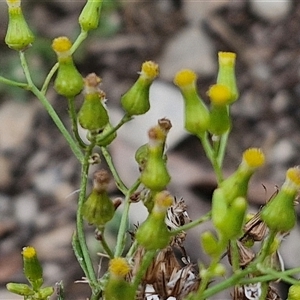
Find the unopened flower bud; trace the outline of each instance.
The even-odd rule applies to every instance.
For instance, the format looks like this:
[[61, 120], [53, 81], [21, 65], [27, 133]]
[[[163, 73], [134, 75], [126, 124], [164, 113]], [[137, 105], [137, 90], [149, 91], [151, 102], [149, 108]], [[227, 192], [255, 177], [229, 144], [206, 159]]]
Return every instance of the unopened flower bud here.
[[107, 188], [109, 181], [109, 177], [107, 171], [101, 170], [94, 174], [93, 190], [84, 203], [82, 209], [82, 214], [88, 223], [94, 225], [98, 228], [103, 228], [107, 222], [111, 220], [115, 212], [115, 208], [113, 203], [109, 197], [107, 192]]
[[57, 93], [68, 98], [71, 98], [75, 96], [80, 93], [83, 87], [83, 79], [81, 75], [74, 64], [73, 59], [71, 53], [71, 48], [72, 44], [70, 40], [66, 37], [59, 37], [54, 39], [52, 45], [53, 50], [56, 52], [58, 60], [59, 65], [56, 80], [55, 78], [54, 86]]
[[126, 112], [129, 116], [145, 114], [150, 108], [149, 95], [150, 86], [159, 73], [159, 67], [155, 62], [151, 61], [147, 61], [142, 64], [142, 68], [138, 79], [133, 85], [121, 98], [121, 102], [122, 106]]
[[218, 256], [219, 252], [218, 242], [215, 236], [209, 231], [207, 231], [202, 234], [201, 235], [201, 243], [202, 247], [206, 254], [212, 257]]
[[288, 296], [287, 300], [299, 300], [300, 298], [300, 284], [295, 284], [291, 286], [290, 287], [288, 291]]
[[228, 103], [230, 99], [231, 95], [230, 91], [227, 86], [222, 85], [218, 84], [214, 84], [216, 85], [211, 86], [208, 92], [208, 95], [211, 101], [210, 120], [209, 126], [208, 130], [214, 135], [219, 136], [230, 130], [231, 126], [231, 119], [229, 115], [229, 110]]
[[156, 191], [160, 191], [164, 189], [167, 185], [170, 182], [171, 178], [168, 172], [164, 155], [164, 148], [167, 132], [164, 128], [158, 125], [149, 130], [148, 135], [149, 137], [148, 150], [145, 167], [142, 171], [140, 179], [145, 186], [151, 190]]
[[11, 292], [12, 293], [17, 294], [21, 296], [28, 297], [34, 295], [35, 293], [27, 284], [15, 283], [8, 283], [6, 286], [7, 290]]
[[185, 129], [192, 134], [196, 135], [200, 135], [208, 129], [209, 123], [209, 112], [207, 108], [200, 97], [196, 89], [196, 81], [197, 77], [193, 70], [185, 69], [180, 71], [176, 74], [174, 78], [174, 82], [180, 89], [184, 100], [185, 112]]
[[8, 15], [9, 17], [8, 26], [5, 38], [5, 43], [11, 48], [15, 50], [20, 51], [24, 50], [31, 45], [34, 40], [34, 36], [32, 32], [29, 28], [23, 14], [21, 7], [21, 0], [6, 0], [8, 7]]
[[92, 30], [97, 28], [99, 23], [101, 9], [103, 0], [87, 0], [87, 1], [79, 17], [79, 23], [81, 27], [82, 30], [87, 31]]
[[78, 119], [79, 123], [82, 127], [91, 131], [97, 131], [103, 129], [107, 125], [109, 121], [109, 117], [106, 108], [104, 107], [105, 95], [98, 87], [101, 81], [102, 80], [93, 73], [87, 76], [84, 81], [85, 83], [84, 93], [85, 91], [84, 101], [78, 113]]
[[212, 200], [212, 220], [214, 225], [220, 234], [226, 239], [230, 239], [238, 237], [241, 233], [246, 213], [247, 205], [246, 199], [242, 197], [238, 197], [234, 199], [229, 203], [227, 202], [224, 194], [221, 188], [217, 188], [214, 192]]
[[111, 259], [109, 265], [109, 278], [104, 290], [105, 299], [110, 300], [120, 300], [118, 299], [130, 300], [134, 299], [135, 291], [128, 281], [125, 280], [125, 276], [130, 272], [130, 267], [128, 263], [125, 258], [120, 257], [116, 257]]
[[32, 286], [34, 291], [36, 291], [42, 286], [43, 282], [43, 272], [42, 267], [37, 257], [37, 254], [35, 248], [28, 246], [29, 247], [24, 247], [22, 253], [23, 257], [24, 273], [25, 276]]
[[250, 148], [243, 152], [243, 158], [241, 163], [236, 171], [229, 177], [223, 181], [220, 185], [220, 187], [223, 191], [226, 201], [229, 203], [238, 197], [246, 197], [248, 188], [249, 181], [256, 169], [263, 165], [265, 161], [265, 157], [261, 149], [257, 148]]
[[171, 235], [165, 222], [165, 218], [167, 210], [173, 203], [173, 196], [166, 191], [163, 191], [156, 194], [154, 200], [154, 206], [151, 212], [148, 217], [145, 221], [138, 229], [135, 236], [138, 243], [146, 249], [151, 250], [163, 249], [170, 243]]
[[230, 103], [236, 101], [239, 95], [237, 87], [236, 82], [235, 68], [236, 54], [231, 52], [219, 52], [218, 55], [219, 65], [219, 69], [217, 79], [217, 83], [223, 85], [227, 86], [231, 92]]
[[300, 171], [299, 167], [294, 167], [287, 170], [285, 181], [277, 195], [267, 203], [267, 205], [262, 209], [261, 214], [261, 218], [267, 225], [269, 229], [280, 232], [286, 232], [291, 230], [295, 226], [296, 222], [296, 215], [294, 205], [294, 201], [297, 194], [300, 188]]
[[115, 131], [107, 136], [106, 136], [113, 128], [113, 127], [110, 122], [108, 122], [103, 129], [101, 133], [97, 135], [96, 140], [96, 142], [97, 146], [104, 147], [105, 147], [111, 144], [113, 140], [117, 137], [117, 132]]

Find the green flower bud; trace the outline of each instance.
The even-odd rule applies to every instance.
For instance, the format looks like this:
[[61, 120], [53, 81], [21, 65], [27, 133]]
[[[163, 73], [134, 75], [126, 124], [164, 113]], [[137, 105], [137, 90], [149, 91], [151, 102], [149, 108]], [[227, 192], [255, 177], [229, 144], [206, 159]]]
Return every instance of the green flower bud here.
[[44, 300], [48, 300], [50, 296], [54, 293], [54, 291], [53, 287], [47, 287], [40, 289], [38, 292], [38, 296], [39, 298], [37, 299]]
[[214, 277], [215, 276], [225, 276], [226, 272], [226, 269], [224, 265], [220, 263], [218, 263], [218, 265], [217, 263], [211, 271]]
[[82, 214], [88, 223], [94, 225], [100, 229], [104, 227], [106, 223], [112, 219], [115, 212], [115, 208], [113, 203], [110, 199], [107, 192], [107, 187], [110, 179], [108, 173], [104, 169], [94, 173], [93, 189], [91, 193], [87, 198], [83, 205], [82, 210]]
[[288, 296], [287, 300], [299, 300], [300, 298], [300, 284], [295, 284], [291, 286], [290, 287], [288, 292]]
[[24, 50], [31, 45], [34, 40], [34, 36], [29, 28], [25, 19], [22, 12], [21, 5], [21, 0], [6, 0], [8, 7], [8, 13], [9, 17], [8, 26], [5, 38], [5, 43], [11, 48], [15, 50], [20, 51]]
[[87, 31], [95, 29], [98, 27], [100, 15], [103, 0], [87, 0], [87, 1], [79, 17], [79, 23], [83, 31]]
[[110, 300], [131, 300], [135, 299], [135, 291], [128, 281], [125, 280], [125, 276], [130, 272], [130, 267], [128, 263], [125, 258], [120, 257], [116, 257], [111, 259], [109, 265], [109, 278], [104, 290], [105, 299]]
[[35, 248], [28, 246], [29, 247], [24, 247], [22, 252], [23, 258], [24, 272], [25, 276], [32, 286], [34, 291], [38, 291], [42, 285], [43, 283], [43, 272], [42, 267], [37, 257], [36, 251]]
[[185, 129], [192, 134], [196, 135], [200, 135], [205, 132], [208, 128], [209, 124], [209, 112], [196, 90], [196, 83], [197, 75], [192, 71], [188, 69], [180, 71], [175, 75], [174, 82], [180, 89], [184, 100], [185, 112]]
[[229, 240], [238, 237], [242, 233], [242, 229], [245, 218], [247, 207], [247, 203], [244, 197], [238, 197], [229, 203], [226, 200], [225, 194], [221, 188], [217, 188], [214, 192], [212, 200], [212, 221], [214, 225], [222, 237]]
[[212, 257], [215, 257], [219, 255], [219, 251], [218, 242], [215, 236], [209, 231], [205, 231], [201, 236], [201, 243], [202, 247], [206, 254]]
[[163, 191], [156, 194], [154, 201], [155, 203], [153, 208], [147, 219], [145, 221], [138, 229], [135, 236], [138, 243], [142, 246], [147, 250], [156, 250], [165, 248], [169, 244], [171, 237], [170, 233], [165, 222], [165, 218], [167, 210], [173, 203], [173, 198], [167, 191]]
[[230, 91], [227, 87], [223, 85], [216, 84], [209, 88], [208, 95], [211, 101], [210, 120], [209, 126], [208, 130], [214, 135], [219, 136], [227, 132], [231, 127], [231, 119], [229, 115], [229, 109], [228, 105], [227, 105], [231, 95]]
[[12, 293], [17, 294], [23, 296], [31, 296], [35, 294], [35, 293], [27, 284], [15, 283], [8, 283], [6, 286], [7, 290], [11, 292]]
[[223, 224], [222, 228], [219, 228], [220, 232], [228, 239], [232, 239], [237, 238], [242, 235], [242, 230], [244, 223], [246, 213], [247, 209], [247, 203], [246, 199], [242, 197], [237, 197], [228, 208], [225, 218], [225, 224]]
[[73, 59], [71, 53], [71, 48], [72, 44], [70, 40], [66, 37], [59, 37], [54, 39], [52, 45], [53, 50], [57, 53], [58, 61], [59, 65], [56, 80], [55, 78], [54, 86], [57, 93], [67, 98], [71, 98], [75, 96], [80, 93], [82, 89], [84, 84], [83, 79], [81, 75], [78, 71], [74, 64]]
[[107, 136], [105, 135], [113, 129], [113, 126], [109, 123], [107, 123], [104, 128], [102, 132], [101, 133], [97, 135], [96, 140], [96, 144], [101, 147], [105, 147], [111, 144], [113, 140], [117, 137], [117, 132], [115, 131], [109, 135]]
[[289, 168], [286, 174], [286, 178], [285, 181], [277, 195], [267, 203], [267, 205], [262, 209], [261, 214], [261, 219], [265, 222], [269, 229], [280, 232], [286, 232], [291, 230], [295, 226], [296, 222], [296, 215], [294, 205], [294, 201], [299, 190], [300, 186], [300, 171], [299, 167]]
[[[163, 151], [167, 134], [169, 128], [164, 128], [160, 125], [157, 125], [149, 130], [148, 134], [149, 138], [148, 149], [148, 155], [146, 161], [146, 165], [142, 171], [140, 179], [143, 184], [148, 188], [153, 191], [160, 191], [164, 189], [170, 181], [171, 179], [166, 166], [166, 163]], [[169, 121], [168, 125], [171, 126]]]
[[250, 148], [243, 152], [243, 158], [241, 163], [236, 171], [231, 176], [226, 179], [220, 184], [220, 188], [223, 190], [224, 196], [226, 200], [229, 204], [238, 197], [246, 197], [248, 188], [248, 184], [251, 177], [257, 168], [263, 165], [265, 160], [265, 157], [261, 149], [257, 148]]
[[85, 94], [84, 101], [78, 113], [78, 121], [82, 127], [91, 131], [98, 131], [102, 129], [107, 125], [109, 121], [109, 117], [106, 109], [103, 103], [105, 98], [105, 94], [97, 87], [101, 81], [100, 77], [95, 76], [97, 75], [93, 73], [87, 76], [84, 81], [85, 83]]
[[219, 69], [217, 79], [217, 83], [228, 87], [231, 93], [231, 96], [229, 102], [232, 103], [238, 99], [239, 93], [237, 88], [236, 81], [235, 68], [236, 54], [231, 52], [220, 52], [218, 53], [219, 65]]
[[150, 108], [149, 95], [150, 86], [154, 80], [158, 75], [159, 69], [158, 65], [152, 61], [147, 61], [142, 64], [142, 69], [139, 77], [132, 87], [121, 97], [121, 103], [124, 109], [129, 116], [145, 114]]

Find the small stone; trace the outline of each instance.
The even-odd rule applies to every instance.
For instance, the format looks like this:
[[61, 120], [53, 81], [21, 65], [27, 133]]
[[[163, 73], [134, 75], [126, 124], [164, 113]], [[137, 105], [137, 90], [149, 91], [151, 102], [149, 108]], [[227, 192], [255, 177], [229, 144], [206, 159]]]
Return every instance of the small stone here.
[[267, 21], [274, 22], [280, 21], [281, 20], [287, 17], [291, 10], [292, 9], [293, 1], [289, 0], [273, 1], [275, 0], [263, 0], [265, 1], [257, 0], [250, 0], [250, 7], [253, 13]]
[[0, 114], [0, 150], [5, 151], [10, 151], [21, 146], [24, 142], [31, 132], [35, 113], [37, 109], [36, 103], [32, 102], [26, 102], [8, 101], [1, 105]]
[[205, 33], [199, 26], [190, 26], [185, 28], [174, 37], [173, 40], [170, 40], [159, 60], [160, 70], [160, 78], [170, 81], [172, 81], [175, 73], [184, 68], [189, 68], [203, 76], [213, 75], [217, 68], [217, 58], [214, 56], [215, 52], [212, 42]]

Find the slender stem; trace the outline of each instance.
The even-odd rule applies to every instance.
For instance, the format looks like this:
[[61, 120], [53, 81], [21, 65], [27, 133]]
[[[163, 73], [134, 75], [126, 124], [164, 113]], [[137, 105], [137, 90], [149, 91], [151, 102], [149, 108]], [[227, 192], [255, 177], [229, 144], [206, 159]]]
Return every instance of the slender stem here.
[[125, 114], [118, 124], [110, 130], [103, 135], [100, 135], [99, 138], [96, 139], [97, 143], [102, 143], [100, 142], [104, 140], [108, 137], [115, 132], [122, 126], [126, 123], [130, 121], [132, 118], [132, 117], [126, 114]]
[[279, 272], [271, 268], [266, 268], [259, 264], [258, 267], [258, 268], [262, 273], [267, 274], [272, 276], [276, 279], [280, 279], [292, 285], [295, 284], [299, 284], [299, 281], [296, 279], [290, 277], [283, 272]]
[[220, 141], [218, 154], [217, 158], [217, 162], [220, 167], [221, 169], [223, 165], [223, 162], [226, 150], [228, 139], [230, 132], [230, 130], [229, 130], [224, 134], [222, 135]]
[[238, 249], [237, 240], [231, 240], [230, 243], [231, 257], [232, 267], [234, 272], [238, 270], [239, 268], [239, 254]]
[[276, 231], [271, 230], [267, 238], [264, 242], [262, 246], [261, 250], [258, 257], [258, 263], [262, 263], [265, 259], [270, 253], [270, 248], [274, 240], [276, 235]]
[[127, 194], [128, 190], [128, 189], [121, 179], [115, 167], [111, 156], [109, 152], [106, 147], [101, 147], [101, 150], [104, 157], [111, 171], [114, 178], [116, 184], [119, 190], [125, 195]]
[[136, 291], [141, 281], [147, 270], [154, 258], [156, 254], [156, 250], [152, 250], [150, 251], [146, 251], [146, 252], [143, 257], [138, 271], [133, 281], [133, 286]]
[[238, 284], [244, 285], [259, 282], [265, 282], [274, 281], [280, 279], [287, 282], [291, 284], [298, 284], [299, 282], [300, 281], [289, 276], [299, 273], [300, 273], [300, 267], [296, 268], [281, 272], [278, 272], [272, 269], [272, 272], [269, 272], [269, 269], [265, 270], [265, 272], [269, 274], [255, 277], [241, 279]]
[[73, 54], [78, 48], [81, 44], [87, 37], [88, 36], [88, 32], [82, 30], [79, 35], [76, 39], [71, 48], [71, 53]]
[[27, 83], [23, 83], [8, 79], [4, 77], [0, 76], [0, 82], [8, 85], [19, 87], [24, 89], [28, 89], [28, 85]]
[[120, 223], [119, 230], [117, 238], [117, 242], [115, 252], [115, 257], [121, 256], [125, 246], [126, 234], [127, 229], [128, 231], [128, 217], [130, 205], [130, 197], [135, 190], [137, 189], [140, 184], [140, 180], [138, 179], [127, 192], [124, 202], [124, 207]]
[[175, 235], [183, 231], [186, 231], [197, 226], [202, 223], [208, 221], [211, 217], [211, 211], [206, 214], [198, 219], [184, 225], [176, 229], [171, 231], [171, 234], [174, 235]]
[[49, 84], [51, 80], [58, 68], [59, 64], [58, 62], [56, 63], [55, 63], [46, 77], [46, 78], [41, 89], [41, 92], [45, 95], [48, 88]]
[[218, 184], [219, 183], [223, 181], [223, 176], [221, 168], [217, 160], [216, 153], [209, 142], [207, 133], [202, 134], [204, 135], [198, 135], [198, 137], [201, 141], [203, 148], [207, 157], [210, 161], [213, 167], [217, 180]]
[[28, 88], [40, 101], [62, 134], [68, 143], [70, 147], [77, 159], [81, 162], [83, 161], [83, 154], [81, 150], [68, 131], [64, 125], [54, 109], [45, 96], [35, 85], [32, 80], [27, 63], [24, 53], [24, 52], [20, 51], [20, 58], [24, 73], [28, 82]]
[[69, 115], [72, 122], [72, 129], [74, 136], [78, 143], [81, 148], [84, 149], [86, 148], [86, 145], [82, 140], [80, 136], [78, 131], [77, 116], [74, 103], [74, 97], [68, 99]]
[[102, 230], [101, 231], [101, 241], [100, 241], [103, 248], [110, 258], [113, 258], [114, 256], [114, 255], [112, 251], [106, 241], [104, 233], [104, 229]]
[[83, 257], [87, 270], [89, 283], [93, 291], [97, 289], [97, 279], [96, 275], [89, 253], [85, 238], [83, 223], [82, 208], [86, 195], [87, 180], [88, 176], [89, 166], [89, 158], [91, 154], [95, 144], [92, 144], [87, 148], [82, 165], [81, 176], [81, 180], [80, 191], [79, 195], [77, 212], [76, 219], [76, 224], [78, 239], [82, 252]]

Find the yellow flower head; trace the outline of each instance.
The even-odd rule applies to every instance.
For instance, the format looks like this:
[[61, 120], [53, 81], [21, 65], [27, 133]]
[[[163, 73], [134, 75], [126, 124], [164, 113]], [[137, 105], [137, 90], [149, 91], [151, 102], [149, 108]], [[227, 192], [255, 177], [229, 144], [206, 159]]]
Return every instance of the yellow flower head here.
[[152, 61], [147, 61], [142, 64], [141, 74], [140, 72], [140, 74], [148, 79], [152, 80], [156, 78], [159, 74], [159, 65]]
[[21, 6], [21, 0], [6, 0], [7, 4], [8, 4], [9, 8], [17, 8]]
[[23, 257], [27, 259], [28, 259], [32, 258], [36, 256], [36, 251], [34, 247], [28, 246], [29, 247], [24, 247], [22, 253]]
[[234, 66], [235, 64], [236, 58], [236, 54], [232, 52], [218, 52], [219, 63], [223, 65]]
[[257, 168], [263, 165], [265, 161], [265, 157], [261, 149], [259, 148], [248, 148], [243, 154], [243, 161], [248, 167], [253, 168]]
[[55, 52], [60, 53], [66, 52], [70, 50], [72, 46], [70, 39], [64, 36], [56, 38], [55, 38], [52, 43], [52, 48]]
[[175, 85], [176, 85], [180, 88], [184, 88], [189, 86], [194, 85], [197, 78], [197, 76], [195, 72], [189, 69], [184, 69], [180, 71], [176, 73], [176, 74], [173, 81]]
[[110, 260], [109, 267], [110, 274], [117, 277], [125, 277], [130, 271], [130, 267], [128, 263], [125, 258], [119, 257], [117, 257]]
[[222, 106], [227, 104], [230, 102], [231, 98], [231, 92], [227, 86], [220, 84], [216, 84], [211, 86], [207, 93], [212, 103], [218, 106]]
[[300, 169], [297, 165], [297, 167], [289, 168], [286, 173], [286, 179], [283, 186], [282, 185], [283, 190], [293, 193], [299, 189], [300, 189]]

